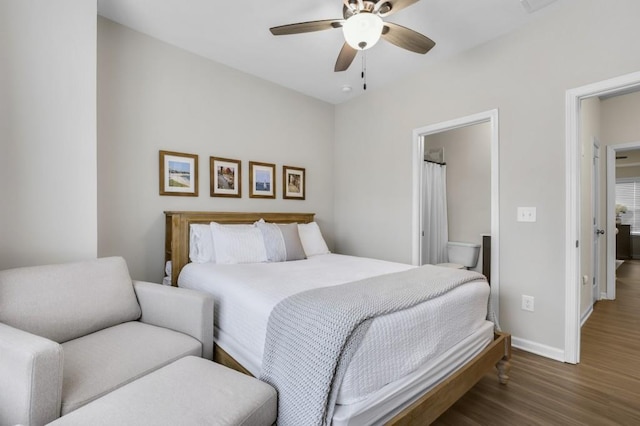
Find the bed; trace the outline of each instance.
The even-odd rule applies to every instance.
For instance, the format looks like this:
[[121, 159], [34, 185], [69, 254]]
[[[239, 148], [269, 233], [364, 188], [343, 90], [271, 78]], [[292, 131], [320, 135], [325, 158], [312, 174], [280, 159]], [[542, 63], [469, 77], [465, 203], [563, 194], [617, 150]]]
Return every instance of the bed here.
[[[447, 409], [489, 370], [496, 366], [500, 383], [507, 383], [511, 345], [509, 334], [496, 332], [470, 312], [487, 308], [471, 304], [478, 293], [487, 292], [486, 286], [474, 281], [449, 292], [448, 297], [463, 297], [454, 303], [438, 297], [438, 303], [445, 303], [436, 310], [424, 304], [411, 309], [411, 324], [417, 324], [420, 333], [439, 335], [440, 327], [448, 323], [458, 323], [458, 330], [473, 329], [472, 334], [456, 336], [454, 331], [445, 334], [441, 349], [425, 346], [415, 353], [391, 339], [376, 339], [376, 334], [395, 336], [393, 314], [382, 320], [374, 321], [344, 376], [336, 399], [332, 417], [334, 425], [369, 424], [429, 424]], [[212, 292], [217, 301], [215, 361], [255, 377], [260, 372], [262, 351], [267, 331], [265, 321], [251, 317], [253, 311], [264, 318], [277, 305], [292, 294], [297, 283], [306, 281], [310, 270], [315, 280], [334, 285], [363, 278], [359, 271], [368, 271], [363, 279], [380, 274], [413, 273], [407, 265], [326, 253], [302, 261], [245, 265], [241, 268], [237, 265], [189, 264], [189, 238], [191, 225], [215, 222], [222, 224], [251, 224], [261, 219], [273, 223], [312, 223], [315, 215], [304, 213], [166, 212], [165, 260], [171, 263], [170, 274], [171, 284], [182, 286]], [[247, 291], [242, 282], [256, 282], [262, 297]], [[282, 277], [277, 284], [267, 280], [267, 276]], [[230, 286], [214, 286], [216, 282], [237, 282]], [[468, 307], [459, 311], [452, 311], [449, 307], [457, 305]], [[373, 369], [370, 364], [383, 365], [379, 372]], [[207, 284], [207, 276], [217, 276], [211, 284]], [[229, 294], [224, 294], [224, 287], [235, 289]], [[433, 352], [432, 356], [425, 358], [425, 352]]]

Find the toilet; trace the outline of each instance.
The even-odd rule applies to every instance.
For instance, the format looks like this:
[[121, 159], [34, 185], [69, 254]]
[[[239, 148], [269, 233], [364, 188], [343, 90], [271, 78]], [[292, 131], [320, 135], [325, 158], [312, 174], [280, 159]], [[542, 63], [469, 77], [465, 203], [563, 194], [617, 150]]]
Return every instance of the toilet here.
[[438, 266], [459, 269], [467, 269], [474, 268], [477, 264], [481, 246], [477, 244], [461, 242], [454, 242], [451, 241], [447, 243], [448, 259], [450, 263], [443, 263], [436, 265]]

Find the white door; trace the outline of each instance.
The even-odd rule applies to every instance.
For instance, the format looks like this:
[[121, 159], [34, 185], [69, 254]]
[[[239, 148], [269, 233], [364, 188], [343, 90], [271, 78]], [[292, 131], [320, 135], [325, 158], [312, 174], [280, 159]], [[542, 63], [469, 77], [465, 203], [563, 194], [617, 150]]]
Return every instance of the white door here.
[[593, 236], [593, 248], [592, 271], [592, 303], [595, 303], [599, 298], [600, 256], [600, 238], [605, 232], [601, 225], [600, 216], [600, 148], [598, 139], [594, 138], [593, 147], [593, 160], [592, 183], [592, 196]]

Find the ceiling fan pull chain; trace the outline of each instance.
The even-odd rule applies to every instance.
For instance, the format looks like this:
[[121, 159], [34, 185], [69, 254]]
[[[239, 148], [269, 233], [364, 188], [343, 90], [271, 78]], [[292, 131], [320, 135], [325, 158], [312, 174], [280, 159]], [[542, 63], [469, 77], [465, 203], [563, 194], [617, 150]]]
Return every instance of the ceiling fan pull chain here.
[[366, 92], [367, 87], [366, 78], [366, 51], [363, 51], [362, 58], [362, 68], [361, 77], [363, 80], [363, 88]]

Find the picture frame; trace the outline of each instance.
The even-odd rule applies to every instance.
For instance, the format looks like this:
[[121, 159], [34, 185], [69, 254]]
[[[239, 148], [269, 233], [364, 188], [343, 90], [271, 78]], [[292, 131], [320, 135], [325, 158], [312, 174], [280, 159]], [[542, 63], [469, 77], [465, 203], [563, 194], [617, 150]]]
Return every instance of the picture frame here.
[[275, 164], [250, 161], [249, 166], [250, 172], [249, 176], [250, 190], [250, 198], [269, 198], [273, 199], [276, 198]]
[[304, 168], [283, 165], [282, 178], [283, 176], [283, 199], [288, 199], [305, 200], [305, 192], [306, 194], [305, 185], [306, 185], [305, 172]]
[[210, 156], [210, 197], [222, 197], [241, 198], [242, 194], [242, 187], [241, 160], [239, 160]]
[[159, 195], [184, 196], [198, 196], [198, 156], [194, 154], [160, 150], [159, 153]]

